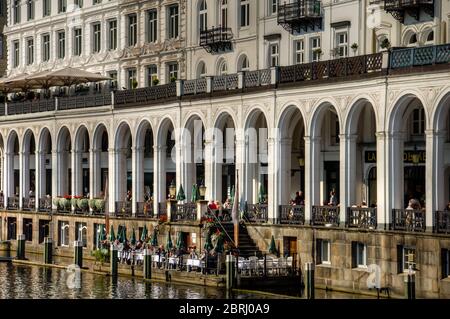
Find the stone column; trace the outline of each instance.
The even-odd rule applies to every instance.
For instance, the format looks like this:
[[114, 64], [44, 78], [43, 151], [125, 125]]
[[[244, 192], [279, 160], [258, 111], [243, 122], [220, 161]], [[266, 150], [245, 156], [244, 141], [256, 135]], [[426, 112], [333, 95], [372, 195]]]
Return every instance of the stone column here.
[[144, 198], [144, 151], [144, 147], [132, 147], [132, 212], [134, 217], [137, 212], [137, 202], [143, 202]]
[[446, 140], [446, 131], [425, 130], [426, 140], [426, 179], [425, 184], [426, 192], [425, 196], [426, 200], [426, 231], [433, 231], [433, 221], [435, 212], [444, 208], [446, 203], [444, 184], [444, 174], [445, 170], [444, 161], [444, 144]]
[[[196, 168], [192, 148], [193, 150], [193, 144], [189, 142], [183, 145], [183, 149], [181, 150], [182, 176], [181, 183], [183, 187], [186, 197], [186, 201], [190, 198], [192, 186], [195, 180], [196, 172]], [[179, 189], [179, 183], [177, 186], [177, 193]]]
[[[59, 180], [63, 178], [61, 174], [60, 167], [60, 152], [53, 149], [52, 154], [52, 182], [51, 180], [52, 186], [52, 199], [56, 198], [59, 195], [65, 195], [60, 193]], [[58, 208], [53, 204], [53, 199], [52, 201], [52, 208], [54, 209]]]
[[205, 176], [204, 185], [206, 186], [206, 190], [205, 199], [209, 199], [218, 200], [221, 193], [221, 184], [219, 185], [218, 181], [221, 181], [221, 172], [222, 164], [219, 158], [223, 152], [216, 147], [215, 141], [211, 139], [205, 141]]
[[340, 180], [339, 191], [340, 213], [340, 224], [345, 226], [346, 212], [347, 208], [355, 204], [356, 204], [356, 145], [357, 135], [340, 134]]
[[89, 198], [92, 199], [98, 196], [100, 192], [101, 188], [101, 150], [92, 148], [89, 151]]
[[[387, 140], [387, 158], [386, 158], [389, 169], [385, 177], [386, 181], [385, 187], [387, 192], [389, 205], [386, 205], [388, 220], [387, 218], [387, 223], [391, 223], [391, 212], [393, 208], [400, 209], [404, 208], [404, 162], [403, 158], [404, 150], [403, 144], [404, 140], [403, 134], [399, 131], [394, 133], [389, 133]], [[377, 179], [379, 175], [382, 178], [377, 172]]]
[[388, 229], [388, 225], [390, 220], [390, 216], [391, 206], [389, 200], [389, 193], [390, 191], [388, 181], [389, 162], [388, 158], [387, 149], [387, 143], [388, 137], [387, 132], [380, 131], [376, 133], [376, 162], [377, 184], [377, 228], [383, 230]]
[[115, 202], [118, 197], [118, 186], [116, 183], [116, 173], [117, 167], [116, 166], [117, 159], [116, 150], [113, 148], [109, 148], [108, 151], [108, 188], [107, 192], [108, 200], [107, 206], [109, 206], [104, 209], [111, 214], [115, 212]]
[[19, 181], [19, 207], [22, 211], [26, 203], [24, 203], [24, 198], [28, 198], [28, 194], [30, 189], [30, 182], [29, 184], [30, 176], [29, 165], [30, 153], [28, 152], [20, 152], [19, 155], [19, 176], [20, 174]]
[[166, 167], [165, 169], [166, 160], [167, 146], [158, 146], [154, 145], [154, 186], [153, 203], [154, 207], [153, 207], [155, 215], [157, 215], [159, 207], [158, 206], [159, 203], [163, 203], [167, 199], [166, 188]]
[[46, 197], [46, 176], [45, 155], [46, 155], [44, 151], [36, 150], [35, 155], [35, 166], [36, 164], [35, 176], [36, 184], [35, 195], [36, 211], [39, 211], [39, 199], [42, 198]]
[[[236, 199], [241, 200], [241, 194], [244, 194], [245, 188], [245, 141], [244, 136], [242, 130], [236, 130], [236, 174], [237, 184], [235, 187], [235, 192], [236, 190], [235, 197]], [[243, 134], [237, 134], [241, 132]], [[239, 189], [239, 195], [237, 192]]]
[[5, 159], [4, 163], [5, 167], [4, 172], [4, 192], [5, 208], [7, 207], [7, 203], [8, 197], [12, 197], [14, 194], [14, 153], [10, 152], [5, 152]]
[[83, 193], [83, 177], [82, 156], [82, 151], [78, 150], [71, 152], [72, 158], [71, 156], [72, 178], [72, 193], [71, 195], [81, 196]]
[[305, 224], [311, 221], [312, 213], [312, 207], [316, 205], [320, 205], [320, 167], [321, 157], [320, 153], [321, 147], [321, 137], [316, 137], [304, 136], [305, 142]]
[[279, 148], [276, 153], [277, 159], [279, 163], [277, 171], [278, 181], [278, 188], [277, 192], [279, 195], [279, 205], [285, 205], [289, 204], [291, 192], [291, 168], [292, 138], [282, 138], [279, 144]]
[[281, 144], [275, 132], [275, 134], [268, 138], [268, 189], [266, 190], [267, 194], [268, 202], [268, 221], [271, 223], [277, 223], [279, 219], [279, 211], [278, 207], [281, 202], [281, 198], [279, 191], [280, 187], [277, 176], [278, 176], [280, 168], [280, 159], [279, 157], [281, 149], [276, 145]]

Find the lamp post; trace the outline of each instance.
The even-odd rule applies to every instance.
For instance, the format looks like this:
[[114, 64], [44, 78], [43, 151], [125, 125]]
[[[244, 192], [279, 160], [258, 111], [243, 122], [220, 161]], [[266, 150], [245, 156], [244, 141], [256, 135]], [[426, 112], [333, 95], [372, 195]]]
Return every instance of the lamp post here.
[[172, 181], [169, 187], [169, 191], [170, 199], [175, 199], [176, 195], [176, 187], [173, 180]]
[[201, 199], [205, 200], [203, 199], [205, 199], [206, 191], [206, 187], [203, 182], [203, 180], [201, 184], [199, 187], [199, 192]]

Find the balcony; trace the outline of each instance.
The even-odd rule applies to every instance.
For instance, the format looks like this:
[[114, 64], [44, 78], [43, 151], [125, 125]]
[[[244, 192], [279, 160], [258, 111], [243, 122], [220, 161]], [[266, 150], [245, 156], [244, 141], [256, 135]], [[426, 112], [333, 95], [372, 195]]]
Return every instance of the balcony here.
[[408, 67], [422, 67], [420, 66], [450, 63], [450, 44], [444, 44], [440, 45], [429, 46], [409, 48], [396, 49], [392, 50], [390, 58], [390, 69], [398, 69]]
[[176, 204], [173, 206], [176, 210], [175, 211], [171, 211], [171, 221], [173, 222], [186, 221], [196, 221], [197, 219], [197, 207], [196, 203], [185, 203], [183, 204]]
[[311, 224], [314, 226], [338, 227], [340, 220], [340, 211], [339, 207], [335, 206], [313, 206], [312, 211], [312, 215]]
[[391, 219], [391, 230], [397, 230], [411, 232], [425, 232], [426, 227], [425, 220], [425, 210], [393, 209]]
[[322, 18], [321, 5], [320, 1], [316, 0], [296, 0], [291, 3], [279, 5], [278, 12], [278, 24], [291, 33], [305, 31], [303, 32], [308, 32], [309, 29], [315, 30], [316, 28], [320, 29], [322, 26]]
[[132, 202], [130, 201], [117, 201], [115, 204], [115, 212], [117, 217], [131, 217], [132, 215]]
[[304, 225], [305, 221], [304, 206], [298, 205], [280, 205], [280, 223], [283, 224], [289, 224]]
[[397, 20], [403, 23], [404, 22], [405, 14], [407, 14], [414, 18], [415, 20], [419, 21], [420, 17], [420, 11], [422, 10], [431, 16], [434, 16], [434, 0], [385, 0], [384, 3], [385, 11], [389, 13]]
[[254, 223], [266, 223], [268, 220], [268, 205], [266, 204], [248, 204], [245, 211], [244, 218], [247, 222]]
[[375, 229], [376, 229], [377, 225], [377, 215], [376, 208], [347, 207], [347, 211], [346, 226], [350, 228]]
[[200, 45], [209, 53], [214, 53], [232, 50], [232, 42], [233, 36], [231, 28], [219, 27], [203, 30], [200, 31]]
[[137, 202], [137, 209], [136, 216], [139, 217], [143, 217], [152, 218], [153, 216], [153, 203], [149, 202]]
[[450, 211], [439, 211], [435, 212], [435, 232], [439, 233], [450, 234]]

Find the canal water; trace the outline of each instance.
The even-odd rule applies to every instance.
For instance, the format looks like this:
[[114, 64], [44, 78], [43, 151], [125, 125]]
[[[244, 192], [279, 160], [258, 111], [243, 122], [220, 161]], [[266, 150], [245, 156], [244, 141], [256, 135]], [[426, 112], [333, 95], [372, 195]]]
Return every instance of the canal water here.
[[[82, 272], [79, 288], [70, 287], [70, 274], [64, 269], [52, 268], [24, 265], [15, 265], [11, 263], [0, 262], [0, 299], [21, 299], [25, 298], [40, 299], [155, 299], [215, 299], [228, 297], [225, 290], [216, 288], [193, 285], [187, 285], [171, 283], [157, 282], [148, 283], [139, 278], [121, 277], [114, 279], [108, 276]], [[242, 291], [237, 291], [233, 293], [232, 299], [266, 299], [291, 298], [299, 294], [282, 292], [273, 291], [269, 293]], [[316, 298], [361, 298], [362, 296], [332, 292], [326, 292], [322, 290], [316, 290]]]

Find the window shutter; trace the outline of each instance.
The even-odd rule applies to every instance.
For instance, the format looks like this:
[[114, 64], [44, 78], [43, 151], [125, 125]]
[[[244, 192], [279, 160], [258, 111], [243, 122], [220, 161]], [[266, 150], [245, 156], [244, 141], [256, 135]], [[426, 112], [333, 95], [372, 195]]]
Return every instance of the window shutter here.
[[317, 239], [316, 242], [316, 264], [321, 264], [322, 262], [322, 239]]
[[449, 275], [447, 271], [448, 263], [449, 263], [448, 256], [448, 250], [446, 249], [441, 249], [441, 269], [442, 279], [445, 278], [447, 278]]
[[356, 268], [357, 266], [357, 245], [358, 243], [354, 241], [352, 241], [351, 244], [351, 252], [352, 256], [351, 261], [352, 262], [351, 266], [352, 268]]
[[403, 271], [403, 245], [397, 245], [397, 273], [402, 273]]

